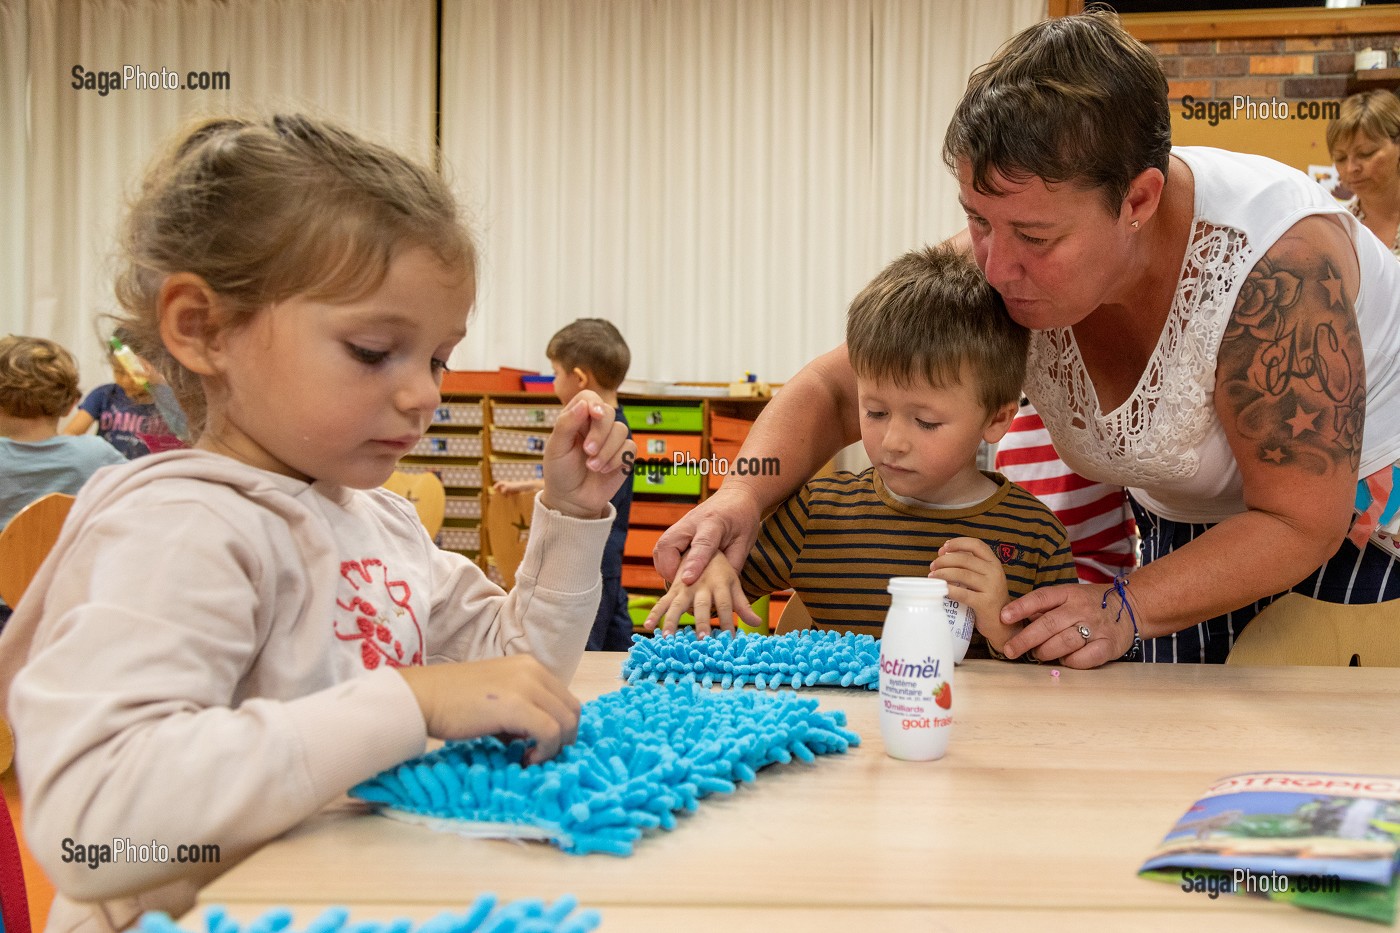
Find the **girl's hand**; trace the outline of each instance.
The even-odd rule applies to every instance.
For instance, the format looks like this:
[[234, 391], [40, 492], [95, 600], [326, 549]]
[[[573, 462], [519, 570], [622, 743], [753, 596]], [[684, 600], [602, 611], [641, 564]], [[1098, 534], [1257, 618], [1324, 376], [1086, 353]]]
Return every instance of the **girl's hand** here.
[[630, 481], [631, 468], [636, 456], [636, 446], [627, 436], [627, 426], [615, 418], [614, 410], [608, 406], [592, 391], [583, 390], [560, 413], [543, 453], [544, 488], [539, 501], [547, 507], [576, 518], [594, 519], [606, 516], [608, 503], [623, 481]]
[[521, 654], [479, 661], [447, 663], [398, 669], [417, 699], [430, 737], [446, 740], [469, 739], [489, 735], [533, 739], [535, 744], [525, 755], [525, 764], [535, 764], [555, 756], [562, 746], [575, 741], [581, 707], [579, 701], [533, 656]]
[[716, 554], [695, 584], [687, 584], [680, 580], [675, 581], [665, 595], [659, 599], [644, 621], [644, 629], [652, 632], [665, 615], [661, 634], [671, 635], [676, 632], [680, 616], [693, 607], [697, 637], [705, 637], [711, 633], [711, 608], [718, 617], [718, 628], [727, 631], [734, 631], [733, 613], [737, 612], [750, 625], [761, 626], [763, 621], [753, 611], [744, 593], [738, 576], [723, 555]]
[[1003, 624], [1000, 619], [1001, 610], [1010, 600], [1004, 569], [1000, 561], [985, 542], [977, 538], [961, 537], [949, 540], [940, 548], [938, 556], [930, 565], [930, 577], [944, 580], [948, 584], [950, 597], [973, 610], [977, 629], [997, 651], [1001, 652], [1006, 641], [1018, 632], [1020, 628]]

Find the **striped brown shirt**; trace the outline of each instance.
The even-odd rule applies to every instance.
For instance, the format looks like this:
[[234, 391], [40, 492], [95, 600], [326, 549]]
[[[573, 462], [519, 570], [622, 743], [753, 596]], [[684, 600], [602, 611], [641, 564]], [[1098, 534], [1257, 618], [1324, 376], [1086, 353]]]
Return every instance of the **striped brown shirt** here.
[[767, 518], [741, 575], [745, 592], [751, 599], [792, 586], [819, 627], [879, 636], [890, 599], [885, 586], [893, 576], [926, 576], [940, 546], [954, 537], [975, 537], [985, 541], [1002, 560], [1011, 597], [1015, 598], [1039, 586], [1078, 581], [1065, 529], [1042, 502], [998, 473], [985, 474], [999, 484], [996, 492], [981, 503], [961, 509], [928, 509], [907, 505], [892, 497], [873, 468], [859, 474], [841, 473], [811, 481]]

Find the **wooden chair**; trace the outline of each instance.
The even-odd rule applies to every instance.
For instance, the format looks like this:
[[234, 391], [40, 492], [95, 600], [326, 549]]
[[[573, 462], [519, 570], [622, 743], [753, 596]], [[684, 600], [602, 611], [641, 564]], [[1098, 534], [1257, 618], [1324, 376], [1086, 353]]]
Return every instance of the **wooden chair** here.
[[498, 493], [485, 488], [482, 492], [483, 508], [483, 528], [486, 538], [486, 547], [503, 579], [505, 589], [513, 589], [516, 572], [523, 558], [534, 507], [535, 492]]
[[396, 470], [383, 485], [387, 489], [407, 499], [413, 505], [430, 537], [436, 538], [442, 527], [445, 519], [446, 497], [442, 481], [436, 474], [429, 472], [411, 474]]
[[74, 496], [61, 493], [51, 493], [31, 503], [20, 510], [0, 532], [0, 598], [11, 607], [17, 606], [22, 595], [55, 542], [74, 501]]
[[788, 601], [779, 618], [774, 634], [780, 635], [813, 627], [813, 619], [798, 595], [794, 593]]
[[1323, 602], [1291, 592], [1272, 603], [1251, 620], [1235, 642], [1226, 664], [1255, 666], [1343, 666], [1400, 667], [1400, 600], [1371, 604], [1346, 605]]

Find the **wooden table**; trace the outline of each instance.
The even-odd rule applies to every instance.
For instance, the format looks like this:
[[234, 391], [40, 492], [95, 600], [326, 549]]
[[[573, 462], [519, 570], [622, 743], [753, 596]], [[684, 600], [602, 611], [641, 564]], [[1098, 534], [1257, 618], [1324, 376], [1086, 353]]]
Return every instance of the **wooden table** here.
[[[1199, 665], [1114, 665], [1091, 672], [975, 660], [957, 669], [956, 724], [948, 755], [938, 762], [904, 763], [884, 755], [873, 691], [812, 690], [823, 708], [843, 708], [864, 743], [848, 754], [770, 768], [734, 795], [708, 798], [674, 830], [643, 838], [632, 857], [570, 856], [544, 844], [464, 839], [374, 816], [353, 802], [329, 809], [231, 869], [201, 892], [201, 904], [225, 904], [246, 917], [276, 903], [297, 907], [299, 920], [324, 904], [350, 904], [358, 917], [419, 917], [462, 907], [483, 890], [508, 899], [573, 894], [603, 914], [605, 931], [836, 931], [884, 922], [890, 930], [1177, 930], [1363, 930], [1366, 924], [1251, 898], [1210, 898], [1135, 876], [1144, 859], [1209, 783], [1229, 774], [1274, 769], [1400, 774], [1400, 670], [1364, 668], [1241, 668]], [[619, 687], [620, 655], [590, 654], [572, 687], [585, 700]]]

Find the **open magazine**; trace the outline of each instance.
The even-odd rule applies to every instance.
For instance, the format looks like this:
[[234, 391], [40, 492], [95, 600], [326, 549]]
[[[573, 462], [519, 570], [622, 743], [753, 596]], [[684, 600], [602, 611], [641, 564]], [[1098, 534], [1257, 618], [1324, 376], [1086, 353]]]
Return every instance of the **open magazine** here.
[[1172, 828], [1138, 873], [1144, 877], [1179, 885], [1183, 891], [1214, 897], [1224, 894], [1253, 895], [1389, 924], [1395, 921], [1397, 904], [1397, 855], [1400, 851], [1400, 777], [1294, 772], [1260, 772], [1227, 777], [1212, 785]]

